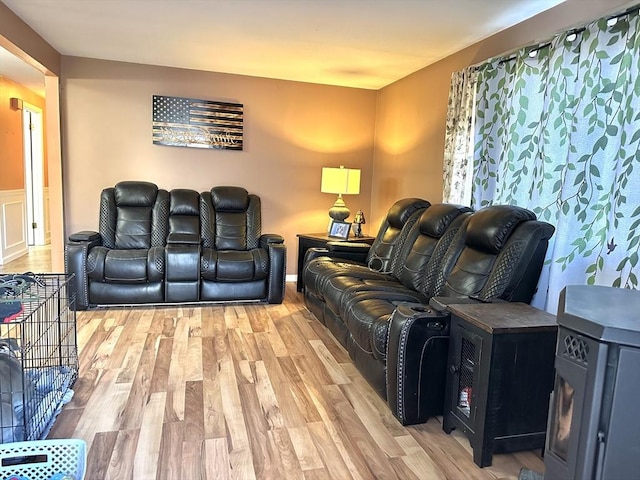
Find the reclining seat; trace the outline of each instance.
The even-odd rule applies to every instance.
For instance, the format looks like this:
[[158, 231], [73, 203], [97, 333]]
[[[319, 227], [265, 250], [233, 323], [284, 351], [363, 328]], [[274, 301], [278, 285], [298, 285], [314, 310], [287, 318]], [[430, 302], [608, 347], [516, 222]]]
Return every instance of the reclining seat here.
[[100, 201], [99, 232], [81, 232], [70, 236], [65, 257], [67, 272], [76, 274], [76, 309], [86, 309], [89, 305], [116, 304], [157, 303], [164, 301], [165, 245], [168, 228], [169, 197], [167, 192], [148, 182], [124, 181], [102, 191]]
[[[389, 404], [393, 412], [403, 424], [417, 423], [442, 412], [448, 336], [448, 317], [425, 318], [419, 323], [414, 319], [393, 315], [395, 308], [407, 301], [412, 301], [401, 291], [370, 291], [354, 293], [349, 301], [344, 302], [340, 313], [351, 334], [347, 348], [355, 364], [372, 385]], [[532, 212], [516, 206], [499, 205], [484, 208], [467, 217], [441, 258], [434, 254], [428, 265], [421, 292], [427, 300], [436, 296], [456, 297], [451, 302], [479, 301], [488, 302], [498, 300], [529, 303], [534, 294], [550, 237], [554, 231], [553, 226], [537, 220]], [[417, 309], [427, 311], [429, 307], [425, 305]]]
[[[417, 198], [406, 198], [398, 201], [390, 208], [371, 246], [346, 242], [329, 242], [328, 249], [313, 248], [308, 250], [305, 260], [303, 276], [305, 288], [304, 293], [306, 307], [324, 324], [324, 297], [322, 293], [324, 289], [324, 283], [333, 276], [349, 272], [350, 276], [356, 272], [373, 277], [383, 278], [395, 265], [394, 261], [409, 230], [418, 219], [421, 213], [431, 205], [428, 201]], [[363, 248], [367, 254], [362, 253]]]
[[259, 197], [240, 187], [222, 186], [212, 188], [210, 192], [203, 192], [200, 196], [200, 215], [202, 242], [202, 249], [200, 265], [201, 284], [200, 289], [200, 299], [214, 301], [245, 300], [258, 300], [270, 303], [281, 303], [284, 297], [285, 285], [285, 263], [286, 251], [283, 236], [272, 234], [261, 234], [261, 202]]

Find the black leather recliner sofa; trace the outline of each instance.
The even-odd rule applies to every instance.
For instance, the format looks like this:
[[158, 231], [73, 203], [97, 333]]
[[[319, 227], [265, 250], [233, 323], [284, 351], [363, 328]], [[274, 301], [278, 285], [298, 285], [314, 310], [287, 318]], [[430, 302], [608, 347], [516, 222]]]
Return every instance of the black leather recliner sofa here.
[[261, 199], [240, 187], [220, 186], [202, 193], [187, 189], [163, 190], [151, 183], [126, 181], [101, 191], [99, 231], [85, 231], [71, 234], [65, 247], [65, 272], [75, 274], [76, 308], [81, 310], [100, 305], [122, 305], [256, 300], [271, 303], [282, 303], [285, 285], [286, 249], [282, 235], [261, 234]]
[[[304, 269], [305, 302], [310, 311], [326, 326], [347, 350], [356, 367], [387, 403], [396, 417], [404, 424], [420, 423], [443, 412], [449, 321], [446, 303], [510, 301], [530, 303], [535, 291], [549, 240], [555, 230], [551, 225], [537, 220], [532, 212], [516, 206], [491, 206], [473, 213], [469, 208], [456, 205], [440, 204], [423, 209], [416, 220], [405, 224], [396, 239], [397, 246], [387, 268], [380, 271], [364, 263], [349, 262], [331, 257], [331, 250], [338, 250], [344, 258], [349, 247], [345, 244], [322, 249], [309, 250]], [[437, 309], [429, 305], [435, 298]]]

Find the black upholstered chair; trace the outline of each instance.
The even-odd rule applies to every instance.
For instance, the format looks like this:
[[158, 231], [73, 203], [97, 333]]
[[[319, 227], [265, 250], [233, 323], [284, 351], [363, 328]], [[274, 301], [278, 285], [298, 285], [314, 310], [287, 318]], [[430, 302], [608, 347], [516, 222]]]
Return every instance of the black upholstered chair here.
[[201, 197], [200, 214], [202, 242], [202, 251], [200, 267], [201, 277], [201, 299], [213, 301], [235, 299], [239, 300], [262, 299], [272, 303], [281, 303], [284, 296], [285, 268], [285, 254], [284, 239], [279, 235], [261, 233], [261, 203], [260, 198], [239, 187], [222, 186], [212, 188], [210, 192], [202, 192]]
[[71, 235], [65, 249], [66, 271], [75, 275], [77, 309], [86, 309], [89, 304], [129, 304], [162, 302], [164, 298], [165, 248], [168, 229], [169, 194], [152, 183], [124, 181], [102, 191], [100, 201], [99, 232], [81, 232]]

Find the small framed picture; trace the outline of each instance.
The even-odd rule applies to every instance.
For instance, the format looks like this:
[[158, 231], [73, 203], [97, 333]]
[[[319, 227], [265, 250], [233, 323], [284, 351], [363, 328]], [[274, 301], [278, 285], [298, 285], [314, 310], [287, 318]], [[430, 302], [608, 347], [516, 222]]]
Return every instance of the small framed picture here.
[[352, 223], [337, 221], [332, 221], [328, 236], [331, 237], [344, 239], [348, 239], [349, 234], [351, 227]]

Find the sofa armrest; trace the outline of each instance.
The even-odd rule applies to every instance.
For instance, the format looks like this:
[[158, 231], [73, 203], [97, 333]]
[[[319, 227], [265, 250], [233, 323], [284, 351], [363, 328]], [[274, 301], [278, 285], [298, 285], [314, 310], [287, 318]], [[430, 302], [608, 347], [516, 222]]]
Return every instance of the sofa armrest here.
[[201, 238], [198, 234], [180, 233], [170, 233], [167, 237], [167, 245], [201, 245]]
[[387, 378], [387, 402], [394, 415], [404, 425], [408, 425], [426, 422], [430, 417], [442, 414], [443, 410], [449, 337], [449, 314], [436, 311], [425, 304], [405, 303], [399, 305], [391, 316], [389, 325], [386, 372]]
[[89, 303], [87, 261], [89, 250], [102, 244], [101, 236], [98, 232], [88, 231], [81, 231], [73, 234], [69, 236], [69, 240], [65, 246], [65, 271], [68, 275], [73, 274], [74, 278], [72, 284], [75, 291], [75, 310], [87, 310]]
[[323, 257], [329, 257], [333, 259], [337, 259], [348, 260], [360, 264], [364, 264], [366, 261], [370, 246], [367, 244], [355, 243], [353, 247], [349, 247], [349, 242], [328, 242], [326, 247], [316, 247], [310, 248], [306, 251], [303, 265], [316, 258]]
[[267, 250], [269, 258], [269, 269], [267, 303], [274, 304], [282, 303], [285, 293], [286, 271], [286, 247], [283, 236], [275, 234], [263, 234], [260, 238], [260, 246]]
[[101, 237], [99, 233], [95, 231], [81, 231], [73, 233], [69, 237], [69, 241], [74, 242], [92, 242], [101, 241]]
[[327, 249], [330, 253], [340, 253], [359, 254], [363, 253], [366, 255], [369, 251], [372, 246], [366, 243], [350, 242], [329, 241], [326, 245], [327, 245]]
[[280, 235], [276, 234], [262, 234], [259, 239], [261, 248], [268, 248], [269, 245], [276, 244], [284, 244], [284, 237]]

